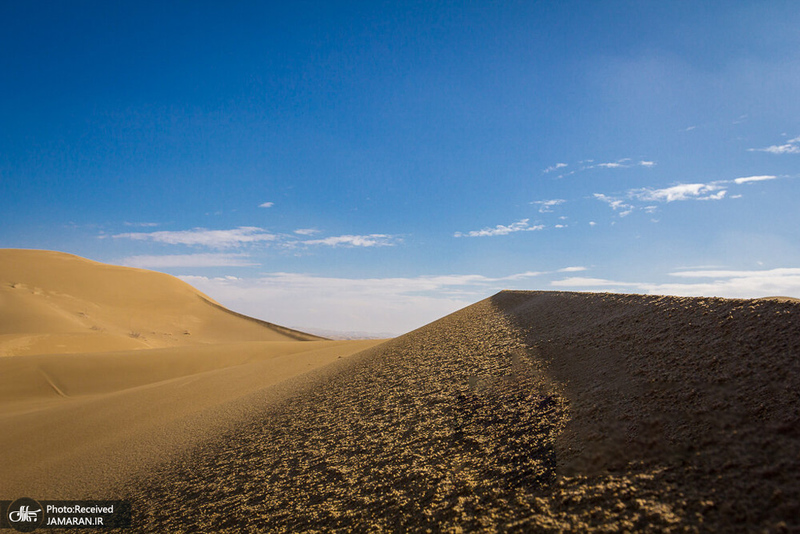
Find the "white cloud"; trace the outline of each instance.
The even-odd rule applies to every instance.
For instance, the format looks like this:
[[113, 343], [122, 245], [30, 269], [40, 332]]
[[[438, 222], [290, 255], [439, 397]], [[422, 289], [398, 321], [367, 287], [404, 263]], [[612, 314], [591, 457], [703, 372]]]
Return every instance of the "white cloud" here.
[[596, 167], [607, 168], [619, 168], [624, 166], [620, 163], [612, 162], [608, 162], [610, 163], [601, 163], [596, 165]]
[[307, 245], [323, 245], [335, 247], [339, 246], [350, 247], [364, 247], [387, 246], [394, 246], [399, 239], [393, 236], [384, 234], [371, 234], [369, 235], [348, 235], [334, 236], [322, 239], [304, 241], [300, 243]]
[[187, 267], [241, 267], [258, 265], [258, 264], [248, 260], [248, 256], [244, 254], [188, 254], [184, 255], [164, 255], [160, 256], [150, 255], [142, 255], [132, 256], [125, 258], [121, 261], [121, 265], [140, 268], [164, 268]]
[[174, 245], [202, 246], [217, 249], [233, 248], [243, 245], [277, 240], [277, 236], [257, 227], [241, 227], [230, 230], [211, 230], [200, 228], [182, 231], [160, 231], [148, 233], [124, 233], [111, 236], [117, 239], [127, 239], [156, 242]]
[[158, 227], [161, 223], [147, 222], [134, 223], [128, 222], [124, 222], [125, 227], [126, 226], [133, 227], [143, 227], [141, 228], [150, 227]]
[[[636, 161], [631, 158], [624, 158], [614, 161], [595, 163], [595, 159], [590, 159], [579, 161], [577, 169], [559, 175], [558, 178], [562, 178], [576, 173], [598, 168], [605, 169], [620, 169], [638, 167], [644, 167], [648, 168], [656, 165], [656, 162], [648, 160], [640, 160]], [[563, 163], [559, 163], [544, 170], [543, 172], [548, 173], [567, 167], [568, 165]]]
[[661, 189], [642, 188], [629, 191], [630, 197], [645, 201], [668, 202], [688, 200], [692, 199], [697, 200], [717, 200], [723, 198], [726, 192], [721, 186], [713, 183], [708, 184], [696, 183], [694, 184], [681, 184]]
[[539, 213], [548, 213], [553, 211], [552, 208], [556, 206], [561, 205], [567, 201], [563, 199], [551, 199], [553, 200], [534, 201], [530, 203], [539, 206]]
[[728, 188], [733, 185], [739, 185], [778, 179], [778, 176], [770, 175], [756, 175], [754, 176], [742, 177], [731, 180], [720, 180], [707, 183], [700, 183], [678, 184], [663, 188], [643, 188], [631, 189], [617, 197], [598, 193], [593, 194], [595, 198], [608, 204], [615, 211], [619, 211], [620, 216], [626, 215], [637, 209], [641, 209], [648, 213], [654, 213], [658, 207], [654, 205], [637, 206], [630, 203], [634, 201], [668, 203], [678, 201], [697, 200], [704, 201], [741, 198], [742, 194], [728, 195]]
[[274, 206], [274, 203], [272, 202], [265, 202], [261, 204], [258, 206], [261, 208], [270, 208]]
[[771, 175], [762, 175], [758, 176], [754, 176], [737, 178], [733, 180], [734, 183], [739, 184], [755, 182], [762, 181], [773, 180], [777, 178], [777, 176]]
[[760, 151], [775, 154], [793, 154], [800, 153], [800, 136], [799, 137], [789, 140], [786, 144], [780, 145], [774, 145], [764, 148], [751, 148], [747, 151]]
[[778, 268], [770, 270], [754, 270], [744, 271], [717, 269], [706, 269], [672, 272], [670, 276], [686, 278], [736, 278], [759, 277], [771, 277], [800, 276], [800, 268]]
[[571, 267], [566, 267], [558, 270], [557, 272], [561, 273], [566, 272], [577, 272], [586, 271], [587, 269], [586, 267], [580, 266], [573, 266]]
[[591, 226], [595, 226], [598, 224], [594, 221], [590, 221], [588, 224]]
[[534, 231], [543, 229], [545, 225], [538, 225], [530, 226], [528, 223], [529, 219], [523, 219], [508, 226], [502, 225], [498, 225], [493, 228], [485, 228], [481, 230], [470, 231], [466, 233], [457, 232], [453, 235], [456, 237], [480, 237], [506, 235], [512, 233], [522, 231]]
[[635, 162], [630, 158], [623, 158], [614, 162], [610, 162], [600, 163], [586, 167], [586, 169], [599, 168], [613, 169], [622, 168], [629, 168], [638, 166], [647, 167], [655, 166], [656, 162], [652, 161], [643, 160]]
[[[398, 237], [386, 234], [344, 235], [302, 241], [298, 236], [310, 236], [320, 231], [312, 228], [296, 229], [293, 234], [272, 234], [261, 228], [255, 227], [240, 227], [235, 229], [225, 230], [212, 230], [201, 228], [182, 231], [161, 231], [146, 233], [124, 233], [113, 235], [112, 238], [145, 241], [175, 245], [197, 246], [220, 250], [240, 247], [263, 243], [270, 243], [287, 247], [307, 246], [354, 247], [374, 247], [393, 246], [403, 241]], [[156, 261], [154, 256], [148, 256], [149, 260]], [[211, 261], [211, 254], [206, 257]], [[193, 255], [198, 258], [202, 255]]]
[[561, 280], [552, 281], [550, 285], [554, 287], [600, 287], [617, 286], [621, 287], [625, 286], [632, 287], [638, 286], [638, 284], [632, 283], [616, 282], [609, 280], [599, 278], [577, 277], [572, 277]]
[[412, 330], [489, 296], [503, 289], [515, 288], [529, 280], [546, 273], [524, 272], [500, 277], [490, 277], [474, 274], [456, 274], [432, 276], [358, 279], [317, 276], [297, 273], [267, 273], [258, 278], [183, 276], [179, 277], [219, 302], [239, 312], [279, 324], [338, 331], [391, 332], [399, 334]]
[[800, 297], [800, 268], [778, 268], [769, 270], [700, 270], [669, 273], [673, 277], [690, 279], [694, 278], [702, 281], [677, 283], [622, 282], [597, 278], [569, 278], [551, 282], [552, 287], [602, 291], [620, 290], [659, 295], [723, 297], [728, 298], [754, 298], [770, 296], [781, 296]]
[[547, 168], [542, 172], [546, 173], [549, 173], [554, 171], [568, 166], [567, 164], [563, 163], [556, 163], [556, 164]]
[[599, 193], [595, 193], [594, 196], [597, 199], [608, 204], [615, 211], [620, 211], [619, 215], [622, 217], [628, 215], [633, 211], [634, 207], [631, 205], [624, 202], [624, 200], [618, 198], [612, 197]]

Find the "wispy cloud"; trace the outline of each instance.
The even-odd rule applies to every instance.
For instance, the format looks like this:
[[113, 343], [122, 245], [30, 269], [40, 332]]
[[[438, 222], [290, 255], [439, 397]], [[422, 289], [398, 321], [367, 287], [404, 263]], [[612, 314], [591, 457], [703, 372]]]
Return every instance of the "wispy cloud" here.
[[589, 287], [602, 288], [606, 288], [611, 286], [622, 287], [637, 287], [641, 284], [633, 283], [617, 282], [601, 278], [581, 277], [569, 277], [569, 278], [553, 281], [549, 284], [554, 287], [566, 287], [585, 288]]
[[623, 217], [629, 214], [634, 210], [634, 206], [628, 204], [622, 199], [605, 195], [606, 194], [596, 193], [593, 196], [597, 199], [608, 204], [614, 211], [619, 211], [619, 215]]
[[534, 231], [543, 229], [545, 225], [529, 225], [529, 219], [523, 219], [507, 226], [503, 225], [498, 225], [493, 228], [486, 228], [479, 230], [470, 231], [466, 233], [458, 232], [454, 233], [454, 237], [482, 237], [506, 235], [512, 233], [523, 231]]
[[243, 254], [187, 254], [185, 255], [140, 255], [127, 257], [122, 260], [121, 264], [129, 267], [146, 268], [171, 268], [194, 267], [241, 267], [259, 265], [249, 260], [247, 255]]
[[124, 222], [124, 225], [130, 227], [137, 227], [144, 228], [153, 227], [157, 227], [161, 224], [160, 223], [150, 222], [140, 222], [136, 223], [130, 222]]
[[[224, 230], [213, 230], [202, 228], [196, 228], [191, 230], [124, 233], [112, 235], [114, 239], [126, 239], [174, 245], [192, 246], [220, 250], [245, 247], [267, 243], [272, 245], [293, 248], [307, 246], [322, 246], [351, 248], [358, 247], [376, 247], [393, 246], [402, 242], [401, 238], [393, 235], [376, 233], [364, 235], [343, 235], [314, 239], [302, 239], [321, 232], [314, 228], [303, 228], [295, 230], [292, 234], [275, 234], [258, 227], [239, 227], [234, 229]], [[211, 259], [215, 257], [219, 258], [223, 255], [208, 255], [197, 254], [176, 256], [174, 260], [162, 260], [166, 261], [184, 261], [177, 258], [195, 258], [199, 260], [204, 258], [210, 261], [223, 261]], [[143, 256], [147, 261], [156, 262], [156, 257], [165, 258], [169, 256]], [[100, 238], [107, 237], [101, 234]]]
[[564, 168], [568, 166], [568, 164], [564, 163], [556, 163], [556, 164], [546, 168], [543, 172], [544, 173], [548, 173]]
[[[725, 180], [719, 180], [706, 183], [682, 183], [662, 188], [636, 188], [617, 195], [608, 195], [601, 193], [594, 193], [594, 198], [608, 204], [614, 211], [618, 211], [620, 216], [624, 216], [639, 208], [648, 213], [653, 213], [657, 210], [657, 206], [649, 203], [669, 203], [679, 201], [706, 201], [741, 198], [742, 194], [729, 195], [729, 189], [733, 186], [773, 180], [780, 178], [774, 175], [757, 175]], [[638, 202], [648, 203], [644, 206], [634, 205]]]
[[400, 240], [395, 236], [384, 234], [372, 234], [368, 235], [348, 235], [334, 236], [322, 239], [302, 241], [301, 243], [307, 245], [322, 245], [336, 247], [372, 247], [393, 246]]
[[751, 148], [747, 151], [757, 151], [766, 152], [774, 154], [795, 154], [800, 153], [800, 137], [792, 139], [781, 145], [774, 145], [763, 148]]
[[586, 166], [585, 169], [600, 168], [612, 169], [623, 168], [628, 168], [640, 166], [645, 167], [651, 167], [655, 165], [656, 162], [644, 160], [635, 161], [630, 158], [625, 158], [612, 162], [607, 162]]
[[715, 269], [686, 270], [669, 273], [671, 276], [683, 278], [710, 278], [721, 279], [750, 278], [757, 277], [762, 279], [767, 278], [783, 278], [789, 276], [800, 276], [800, 268], [777, 268], [769, 270], [737, 270]]
[[648, 202], [669, 202], [689, 200], [721, 200], [727, 192], [717, 183], [701, 184], [703, 183], [695, 183], [693, 184], [680, 184], [662, 189], [642, 188], [629, 191], [628, 196], [634, 198]]
[[261, 204], [258, 206], [261, 208], [270, 208], [274, 206], [274, 203], [272, 202], [265, 202]]
[[[556, 178], [562, 178], [582, 172], [594, 169], [624, 169], [638, 167], [643, 167], [648, 168], [656, 165], [655, 161], [650, 160], [627, 158], [624, 158], [613, 161], [608, 161], [596, 163], [594, 159], [589, 159], [578, 162], [570, 171], [559, 174]], [[555, 172], [570, 165], [563, 163], [559, 163], [547, 168], [542, 172], [547, 173]]]
[[319, 230], [315, 228], [301, 228], [303, 229], [298, 229], [294, 230], [295, 234], [308, 236], [309, 235], [314, 235], [320, 233], [320, 230]]
[[777, 176], [771, 175], [761, 175], [759, 176], [754, 176], [737, 178], [732, 181], [736, 184], [739, 184], [755, 182], [772, 180], [777, 179]]
[[575, 288], [581, 290], [610, 291], [630, 291], [649, 294], [685, 296], [713, 296], [731, 298], [754, 298], [770, 296], [787, 296], [800, 297], [800, 268], [778, 268], [767, 270], [700, 270], [672, 272], [670, 276], [683, 279], [697, 279], [693, 282], [671, 283], [628, 282], [594, 278], [573, 277], [551, 282], [551, 286], [559, 288]]
[[563, 199], [554, 199], [550, 200], [534, 201], [530, 203], [539, 206], [539, 213], [548, 213], [553, 211], [552, 208], [556, 206], [561, 205], [567, 201]]
[[174, 245], [200, 246], [217, 249], [232, 248], [247, 244], [275, 241], [277, 236], [257, 227], [240, 227], [235, 229], [225, 230], [212, 230], [201, 228], [182, 231], [161, 231], [146, 233], [124, 233], [113, 235], [114, 239], [129, 239], [143, 241], [150, 241]]
[[309, 273], [265, 273], [257, 278], [186, 276], [179, 277], [216, 300], [238, 311], [279, 324], [305, 326], [338, 331], [392, 332], [398, 334], [417, 328], [504, 289], [527, 288], [531, 280], [546, 273], [524, 272], [497, 277], [474, 274], [450, 274], [427, 276], [357, 279], [317, 276]]
[[559, 269], [558, 270], [557, 272], [561, 273], [572, 272], [579, 272], [586, 271], [588, 267], [578, 266], [570, 266], [572, 267], [567, 267]]

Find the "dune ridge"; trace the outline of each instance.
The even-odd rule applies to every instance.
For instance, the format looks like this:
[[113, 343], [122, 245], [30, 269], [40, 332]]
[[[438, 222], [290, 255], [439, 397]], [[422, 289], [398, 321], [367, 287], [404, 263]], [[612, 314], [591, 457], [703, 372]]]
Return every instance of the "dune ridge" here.
[[370, 349], [298, 388], [290, 399], [266, 404], [235, 430], [135, 484], [116, 489], [136, 504], [136, 521], [141, 531], [308, 531], [393, 530], [562, 532], [579, 530], [688, 532], [762, 530], [777, 531], [800, 529], [800, 360], [800, 308], [795, 301], [663, 297], [632, 295], [506, 291], [410, 333]]

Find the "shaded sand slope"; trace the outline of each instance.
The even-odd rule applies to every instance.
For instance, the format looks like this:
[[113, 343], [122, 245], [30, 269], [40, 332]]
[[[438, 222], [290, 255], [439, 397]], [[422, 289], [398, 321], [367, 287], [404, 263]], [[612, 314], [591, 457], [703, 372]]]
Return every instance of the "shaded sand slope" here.
[[373, 348], [297, 386], [288, 399], [271, 402], [225, 436], [131, 486], [119, 487], [116, 494], [134, 499], [137, 529], [148, 532], [356, 530], [511, 531], [723, 531], [800, 529], [800, 364], [800, 307], [797, 302], [735, 300], [539, 292], [503, 292], [422, 328]]
[[54, 353], [79, 353], [247, 341], [306, 340], [321, 338], [247, 317], [226, 309], [189, 285], [169, 275], [143, 270], [102, 264], [64, 253], [37, 250], [0, 249], [0, 356]]

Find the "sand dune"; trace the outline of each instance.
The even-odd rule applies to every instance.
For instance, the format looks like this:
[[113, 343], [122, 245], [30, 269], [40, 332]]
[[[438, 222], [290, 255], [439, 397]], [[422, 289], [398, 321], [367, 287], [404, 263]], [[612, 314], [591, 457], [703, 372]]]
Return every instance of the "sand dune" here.
[[0, 356], [57, 353], [79, 353], [181, 346], [244, 341], [308, 340], [321, 338], [240, 315], [228, 310], [182, 281], [168, 275], [149, 271], [102, 264], [67, 254], [49, 251], [2, 249], [0, 253]]
[[779, 531], [800, 529], [800, 327], [798, 302], [791, 302], [534, 292], [504, 292], [399, 338], [376, 346], [296, 387], [290, 399], [268, 403], [227, 435], [136, 484], [118, 487], [118, 493], [134, 500], [141, 531], [280, 532], [350, 530], [563, 532], [568, 531]]
[[0, 415], [0, 499], [32, 494], [44, 499], [103, 497], [105, 488], [168, 459], [173, 454], [211, 438], [268, 398], [278, 398], [274, 386], [373, 346], [381, 341], [331, 341], [231, 312], [177, 279], [158, 273], [105, 265], [65, 254], [43, 251], [0, 250], [0, 333]]

